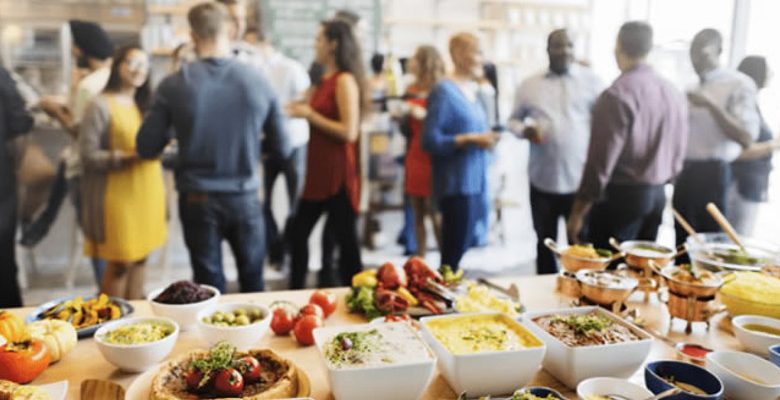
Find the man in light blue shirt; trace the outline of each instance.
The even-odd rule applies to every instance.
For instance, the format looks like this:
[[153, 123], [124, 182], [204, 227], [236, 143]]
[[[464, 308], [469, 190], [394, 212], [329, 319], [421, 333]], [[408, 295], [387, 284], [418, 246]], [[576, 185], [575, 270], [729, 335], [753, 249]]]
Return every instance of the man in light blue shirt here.
[[545, 238], [557, 239], [559, 218], [568, 218], [582, 174], [586, 159], [590, 136], [591, 109], [605, 85], [591, 69], [574, 63], [574, 51], [572, 37], [565, 29], [552, 31], [548, 37], [549, 69], [528, 78], [517, 88], [514, 111], [508, 127], [513, 133], [530, 141], [529, 175], [531, 207], [534, 226], [537, 236], [537, 274], [556, 273], [558, 268], [553, 253], [542, 244]]
[[[715, 203], [725, 214], [727, 205], [727, 195], [731, 180], [731, 163], [738, 158], [742, 151], [758, 138], [760, 119], [757, 106], [757, 88], [751, 78], [735, 70], [720, 67], [719, 59], [722, 49], [722, 36], [714, 29], [704, 29], [695, 36], [691, 45], [690, 55], [693, 66], [700, 79], [700, 84], [688, 93], [689, 107], [689, 143], [683, 170], [676, 181], [673, 205], [695, 230], [701, 232], [719, 231], [719, 227], [704, 209], [709, 202]], [[677, 244], [683, 243], [687, 237], [685, 230], [676, 223]]]

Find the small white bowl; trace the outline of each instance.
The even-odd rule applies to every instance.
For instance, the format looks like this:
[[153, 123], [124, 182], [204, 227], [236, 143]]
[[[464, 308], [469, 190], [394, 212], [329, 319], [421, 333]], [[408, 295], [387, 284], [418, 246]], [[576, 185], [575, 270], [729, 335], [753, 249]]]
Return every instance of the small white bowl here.
[[[423, 318], [421, 322], [423, 327], [422, 332], [423, 337], [433, 350], [438, 360], [439, 369], [447, 381], [456, 393], [466, 392], [469, 396], [496, 395], [511, 393], [518, 388], [526, 385], [539, 371], [546, 349], [544, 342], [524, 326], [508, 316], [498, 313], [476, 313], [472, 314], [460, 314]], [[453, 354], [435, 337], [428, 325], [434, 320], [466, 318], [473, 316], [502, 316], [507, 324], [512, 324], [518, 329], [526, 333], [537, 342], [536, 346], [510, 351], [502, 351], [482, 352], [467, 354]]]
[[590, 396], [594, 396], [619, 395], [631, 400], [642, 400], [654, 396], [652, 392], [641, 386], [622, 379], [607, 377], [597, 377], [584, 380], [577, 387], [577, 395], [581, 398], [587, 399]]
[[314, 330], [315, 343], [327, 370], [329, 380], [335, 399], [340, 400], [360, 400], [367, 399], [376, 400], [417, 399], [421, 397], [433, 378], [436, 364], [436, 360], [431, 351], [425, 343], [414, 330], [403, 322], [393, 322], [387, 324], [395, 324], [403, 326], [415, 333], [415, 337], [427, 349], [429, 358], [421, 360], [383, 366], [352, 368], [335, 368], [326, 360], [324, 348], [333, 337], [342, 332], [351, 332], [377, 329], [377, 324], [368, 324], [349, 326], [318, 328]]
[[780, 329], [780, 320], [764, 316], [748, 315], [743, 315], [732, 318], [732, 323], [735, 335], [746, 350], [760, 355], [766, 357], [769, 353], [768, 348], [773, 345], [780, 344], [780, 337], [775, 335], [747, 330], [743, 326], [747, 324], [757, 324], [766, 325], [775, 328]]
[[[158, 364], [170, 354], [175, 344], [179, 334], [179, 326], [174, 320], [162, 317], [134, 317], [108, 322], [95, 332], [94, 338], [98, 348], [106, 360], [125, 372], [142, 372]], [[174, 332], [162, 339], [154, 342], [128, 345], [106, 343], [103, 335], [120, 327], [144, 322], [155, 322], [168, 324], [174, 327]]]
[[[202, 338], [212, 346], [222, 341], [226, 341], [241, 350], [245, 350], [254, 346], [263, 338], [269, 327], [271, 319], [271, 314], [267, 307], [250, 303], [239, 303], [233, 302], [214, 305], [203, 310], [197, 314], [197, 321], [196, 326]], [[247, 310], [254, 309], [260, 310], [264, 314], [264, 318], [251, 324], [242, 326], [220, 326], [204, 323], [203, 318], [211, 316], [214, 312], [219, 311], [230, 313], [238, 309], [243, 309]]]
[[724, 393], [726, 398], [734, 400], [775, 399], [780, 397], [780, 368], [758, 356], [749, 353], [730, 351], [716, 351], [707, 355], [707, 368], [723, 381], [725, 389]]
[[186, 331], [193, 330], [196, 325], [198, 312], [213, 305], [218, 303], [221, 294], [217, 288], [207, 285], [199, 285], [215, 294], [212, 297], [203, 301], [189, 304], [167, 304], [154, 301], [154, 299], [162, 293], [167, 287], [160, 288], [151, 292], [147, 297], [147, 299], [155, 315], [170, 318], [178, 323], [181, 331]]

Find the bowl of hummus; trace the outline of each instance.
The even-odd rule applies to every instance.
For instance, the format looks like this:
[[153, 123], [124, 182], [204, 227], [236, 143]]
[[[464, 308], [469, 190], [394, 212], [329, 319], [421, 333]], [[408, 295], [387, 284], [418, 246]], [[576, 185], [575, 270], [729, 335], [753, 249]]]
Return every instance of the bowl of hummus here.
[[539, 369], [546, 350], [545, 344], [529, 330], [507, 315], [498, 313], [475, 313], [422, 318], [423, 336], [436, 354], [440, 371], [456, 393], [465, 392], [470, 395], [498, 395], [513, 392], [517, 387], [525, 385], [532, 379]]
[[411, 399], [420, 398], [431, 381], [434, 375], [436, 360], [432, 351], [410, 324], [403, 322], [391, 322], [379, 324], [368, 324], [355, 326], [318, 328], [314, 332], [315, 343], [319, 350], [328, 373], [329, 382], [336, 399], [343, 400], [361, 400], [365, 399], [380, 400]]
[[170, 354], [178, 337], [179, 327], [177, 323], [171, 319], [160, 317], [137, 317], [114, 321], [103, 326], [95, 333], [95, 341], [103, 357], [121, 370], [127, 372], [142, 372], [158, 364]]

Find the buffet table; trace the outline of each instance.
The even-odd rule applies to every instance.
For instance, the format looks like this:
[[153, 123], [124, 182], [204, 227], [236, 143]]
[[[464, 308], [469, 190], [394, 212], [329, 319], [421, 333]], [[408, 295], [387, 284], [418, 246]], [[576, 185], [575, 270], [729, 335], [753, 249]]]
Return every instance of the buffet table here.
[[[731, 333], [729, 320], [724, 313], [714, 316], [709, 332], [703, 323], [696, 323], [691, 335], [684, 334], [685, 321], [674, 321], [670, 332], [669, 315], [666, 308], [654, 295], [647, 304], [643, 302], [643, 293], [637, 292], [630, 298], [629, 307], [637, 309], [648, 327], [658, 333], [665, 335], [674, 342], [694, 342], [716, 349], [740, 349], [740, 344]], [[49, 367], [33, 384], [44, 384], [65, 380], [69, 381], [69, 399], [78, 400], [81, 381], [85, 379], [102, 379], [114, 381], [127, 388], [138, 375], [122, 373], [104, 359], [92, 339], [80, 340], [76, 348], [61, 361]], [[312, 389], [311, 397], [319, 400], [332, 398], [330, 391], [325, 368], [315, 347], [300, 347], [292, 338], [275, 336], [270, 331], [257, 347], [269, 347], [293, 361], [309, 375]], [[521, 296], [521, 301], [529, 311], [535, 311], [571, 307], [573, 299], [555, 292], [556, 275], [541, 276], [494, 279], [501, 285], [518, 284]], [[246, 294], [231, 294], [223, 296], [221, 301], [247, 301], [267, 305], [276, 300], [287, 300], [304, 305], [308, 300], [311, 290]], [[343, 299], [348, 289], [333, 289], [339, 297], [338, 309], [326, 322], [324, 326], [353, 325], [367, 322], [362, 316], [349, 314]], [[441, 375], [437, 372], [423, 399], [457, 399], [456, 395]], [[199, 337], [197, 333], [188, 331], [181, 334], [171, 356], [175, 356], [193, 349], [209, 347]], [[565, 387], [545, 371], [541, 369], [530, 385], [553, 387], [571, 399], [578, 399], [573, 389]], [[656, 338], [648, 360], [674, 359], [675, 351], [670, 345]], [[135, 316], [149, 316], [153, 313], [146, 301], [134, 301]], [[639, 370], [630, 379], [643, 385], [643, 371]], [[31, 312], [32, 308], [10, 310], [24, 317]]]

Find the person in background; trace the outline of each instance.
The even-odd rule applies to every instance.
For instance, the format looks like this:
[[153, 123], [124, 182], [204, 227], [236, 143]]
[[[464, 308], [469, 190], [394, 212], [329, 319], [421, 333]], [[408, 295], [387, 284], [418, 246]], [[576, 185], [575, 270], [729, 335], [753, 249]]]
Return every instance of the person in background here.
[[[306, 152], [309, 139], [309, 123], [303, 118], [285, 118], [286, 131], [289, 136], [289, 141], [292, 151], [288, 157], [282, 159], [271, 156], [264, 157], [263, 163], [265, 200], [264, 211], [266, 222], [266, 236], [269, 258], [273, 265], [281, 266], [291, 245], [292, 222], [304, 181], [306, 168]], [[304, 66], [273, 48], [272, 44], [261, 29], [256, 29], [255, 34], [258, 40], [257, 46], [264, 61], [262, 67], [278, 99], [279, 104], [283, 105], [303, 98], [310, 85], [309, 77]], [[289, 202], [289, 213], [282, 233], [280, 231], [272, 212], [272, 188], [279, 175], [284, 175]]]
[[441, 263], [457, 270], [464, 254], [473, 243], [475, 222], [481, 213], [482, 199], [487, 188], [487, 152], [498, 142], [499, 134], [489, 131], [487, 117], [477, 98], [480, 77], [483, 71], [481, 49], [478, 38], [470, 33], [459, 33], [450, 38], [449, 49], [455, 69], [452, 76], [441, 80], [430, 92], [427, 103], [428, 108], [423, 129], [423, 148], [430, 153], [432, 162], [433, 192], [442, 215]]
[[[40, 104], [41, 109], [58, 121], [74, 142], [66, 149], [55, 179], [46, 208], [35, 220], [23, 229], [20, 244], [29, 247], [34, 246], [44, 238], [52, 226], [69, 191], [73, 198], [77, 213], [81, 210], [80, 200], [79, 177], [81, 173], [81, 164], [76, 143], [81, 120], [88, 105], [104, 88], [109, 77], [114, 45], [105, 30], [96, 23], [71, 19], [69, 26], [73, 44], [71, 51], [77, 67], [89, 71], [78, 82], [69, 105], [64, 104], [54, 97], [44, 97]], [[106, 265], [105, 261], [98, 258], [91, 258], [96, 283], [100, 286]]]
[[214, 286], [224, 293], [226, 285], [222, 264], [222, 243], [225, 239], [231, 247], [236, 262], [241, 292], [260, 291], [264, 289], [263, 268], [265, 253], [265, 234], [263, 212], [258, 195], [262, 183], [257, 171], [262, 151], [261, 138], [264, 134], [271, 155], [285, 159], [289, 153], [282, 112], [271, 85], [260, 72], [232, 56], [228, 13], [223, 5], [209, 1], [191, 8], [188, 13], [191, 34], [199, 60], [183, 65], [180, 71], [165, 78], [160, 84], [154, 101], [144, 120], [137, 138], [137, 153], [144, 159], [157, 158], [174, 137], [178, 143], [178, 157], [176, 173], [176, 186], [179, 193], [179, 211], [185, 242], [189, 252], [195, 282]]
[[599, 97], [593, 108], [590, 142], [582, 177], [567, 224], [568, 240], [573, 243], [579, 242], [585, 216], [589, 219], [586, 240], [599, 248], [608, 248], [611, 236], [620, 241], [637, 239], [655, 241], [666, 202], [664, 186], [675, 178], [681, 169], [688, 136], [687, 105], [684, 97], [670, 82], [660, 76], [645, 60], [653, 46], [653, 30], [646, 22], [627, 22], [620, 27], [615, 50], [615, 56], [621, 75]]
[[307, 170], [304, 189], [294, 222], [291, 285], [293, 289], [304, 288], [308, 267], [308, 239], [315, 224], [323, 212], [327, 212], [339, 250], [339, 277], [341, 285], [349, 285], [353, 275], [362, 269], [362, 264], [356, 228], [360, 199], [360, 173], [359, 154], [360, 118], [368, 110], [369, 102], [360, 48], [350, 25], [338, 19], [322, 22], [315, 43], [315, 61], [324, 66], [324, 73], [319, 83], [314, 87], [308, 102], [296, 102], [288, 105], [288, 114], [292, 117], [306, 118], [310, 123], [311, 133], [308, 150]]
[[425, 257], [427, 250], [427, 234], [425, 224], [426, 216], [431, 219], [437, 243], [441, 247], [441, 231], [440, 220], [433, 206], [432, 193], [431, 162], [430, 156], [423, 148], [422, 144], [423, 124], [427, 113], [426, 108], [428, 94], [445, 74], [444, 61], [437, 49], [432, 46], [425, 45], [417, 48], [414, 56], [408, 60], [408, 71], [415, 77], [415, 81], [406, 89], [408, 111], [405, 117], [410, 134], [408, 150], [405, 159], [405, 192], [409, 199], [413, 211], [414, 233], [416, 240], [416, 255]]
[[[760, 126], [759, 135], [755, 143], [742, 152], [738, 159], [731, 164], [734, 183], [730, 187], [728, 200], [729, 220], [740, 235], [748, 236], [752, 234], [761, 204], [767, 201], [768, 195], [769, 177], [772, 167], [772, 153], [780, 148], [780, 138], [773, 139], [772, 133], [759, 108]], [[759, 91], [766, 87], [770, 76], [770, 70], [764, 57], [760, 56], [747, 56], [740, 63], [737, 70], [749, 76], [755, 83]]]
[[151, 98], [149, 78], [149, 58], [138, 46], [125, 46], [117, 51], [108, 81], [102, 94], [96, 97], [87, 109], [79, 129], [80, 157], [84, 166], [81, 183], [82, 199], [82, 227], [86, 239], [84, 252], [91, 257], [108, 260], [101, 287], [101, 293], [128, 299], [143, 299], [144, 292], [145, 261], [150, 253], [164, 244], [167, 236], [165, 197], [160, 160], [140, 160], [135, 150], [138, 131], [141, 125], [143, 113], [148, 109]]
[[[690, 56], [693, 68], [700, 80], [699, 85], [688, 93], [689, 109], [690, 137], [684, 167], [675, 185], [673, 206], [697, 232], [711, 232], [720, 231], [719, 226], [706, 210], [706, 205], [712, 201], [724, 214], [729, 215], [727, 199], [732, 178], [731, 163], [758, 138], [761, 122], [757, 104], [757, 85], [745, 74], [720, 66], [719, 60], [722, 50], [722, 36], [715, 29], [704, 29], [695, 35], [690, 48]], [[678, 245], [684, 243], [688, 235], [681, 225], [675, 223], [676, 241]]]
[[519, 137], [530, 140], [529, 176], [531, 213], [537, 238], [537, 274], [557, 273], [558, 267], [554, 255], [544, 244], [545, 237], [557, 240], [559, 219], [569, 217], [585, 164], [590, 140], [591, 111], [605, 85], [591, 69], [574, 62], [574, 42], [571, 33], [563, 28], [550, 33], [547, 40], [547, 50], [549, 61], [549, 69], [525, 79], [516, 91], [514, 110], [509, 123], [509, 130]]
[[15, 83], [6, 69], [0, 67], [0, 273], [4, 276], [0, 281], [0, 308], [22, 307], [22, 301], [21, 293], [17, 279], [18, 269], [16, 261], [16, 247], [15, 243], [17, 220], [17, 197], [16, 166], [10, 150], [10, 143], [17, 137], [28, 132], [32, 129], [34, 122], [33, 118], [29, 113]]

